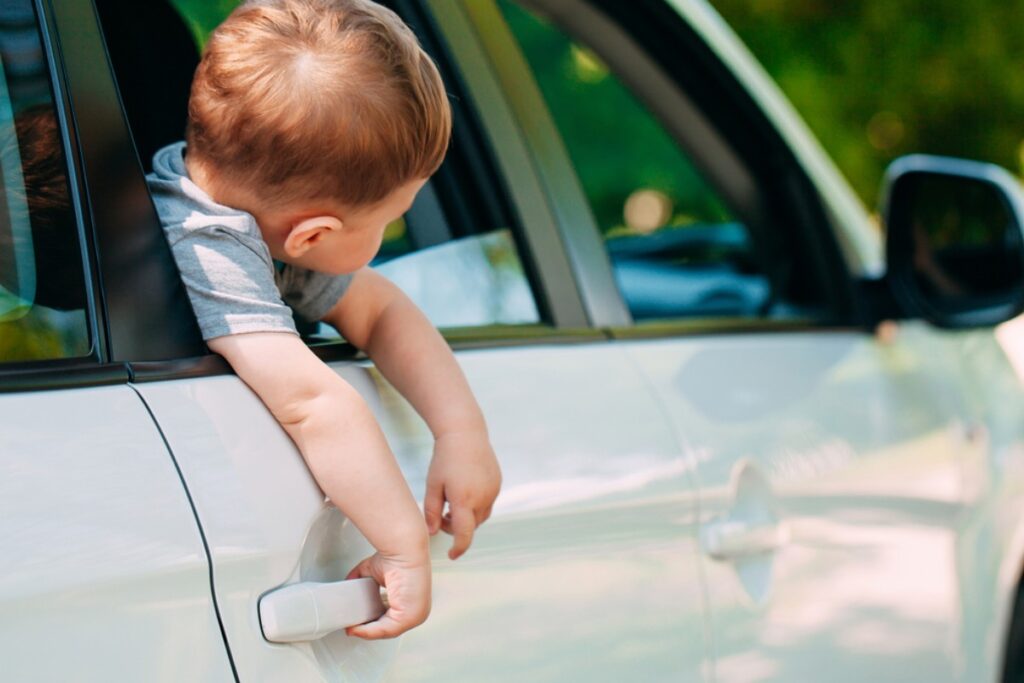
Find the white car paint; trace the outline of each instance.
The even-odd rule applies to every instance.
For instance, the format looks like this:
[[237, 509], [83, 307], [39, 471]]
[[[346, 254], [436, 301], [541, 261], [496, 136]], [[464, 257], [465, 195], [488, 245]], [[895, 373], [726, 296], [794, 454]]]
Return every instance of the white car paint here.
[[[342, 580], [354, 564], [372, 550], [367, 543], [324, 498], [292, 442], [254, 394], [235, 376], [139, 385], [138, 390], [162, 426], [194, 500], [196, 511], [209, 545], [217, 597], [228, 641], [241, 681], [376, 681], [397, 643], [393, 641], [367, 642], [339, 635], [325, 638], [313, 644], [279, 645], [264, 641], [257, 609], [260, 596], [271, 589], [301, 580]], [[365, 391], [357, 376], [347, 378]]]
[[[427, 623], [406, 635], [395, 659], [395, 642], [366, 642], [338, 633], [314, 644], [272, 645], [263, 640], [256, 617], [256, 602], [263, 592], [313, 575], [302, 570], [305, 555], [319, 556], [320, 580], [338, 580], [371, 549], [335, 509], [326, 507], [298, 452], [252, 393], [233, 376], [140, 385], [139, 389], [164, 429], [190, 489], [211, 549], [220, 608], [240, 676], [246, 681], [372, 681], [388, 666], [387, 681], [467, 680], [508, 681], [564, 681], [569, 670], [580, 680], [617, 681], [640, 670], [643, 681], [700, 681], [705, 667], [704, 608], [693, 531], [696, 512], [688, 478], [692, 466], [682, 455], [658, 405], [622, 352], [611, 343], [463, 352], [458, 355], [485, 412], [504, 473], [504, 493], [469, 554], [453, 564], [444, 556], [451, 537], [438, 536], [432, 543], [435, 572], [433, 612]], [[378, 416], [413, 491], [421, 497], [432, 445], [429, 431], [404, 400], [374, 372], [355, 364], [341, 364], [338, 371], [362, 393]]]
[[0, 410], [4, 426], [0, 433], [0, 598], [0, 678], [11, 681], [133, 681], [214, 683], [234, 680], [215, 615], [203, 545], [186, 493], [153, 421], [132, 388], [121, 386], [0, 395]]
[[[776, 549], [723, 562], [704, 555], [702, 562], [710, 599], [718, 681], [811, 680], [827, 669], [832, 681], [890, 680], [973, 681], [994, 679], [990, 658], [985, 668], [964, 671], [970, 645], [962, 627], [965, 598], [992, 594], [995, 585], [970, 585], [985, 576], [966, 575], [960, 561], [965, 545], [978, 541], [962, 529], [973, 501], [965, 494], [964, 469], [984, 445], [966, 436], [972, 417], [963, 404], [955, 348], [942, 335], [918, 325], [907, 325], [887, 344], [867, 333], [803, 333], [629, 343], [629, 352], [656, 387], [658, 396], [674, 418], [685, 448], [696, 455], [702, 527], [714, 526], [724, 516], [767, 514], [785, 535]], [[759, 472], [771, 490], [763, 500], [751, 501], [733, 482], [738, 462]]]
[[439, 556], [435, 560], [435, 606], [428, 624], [406, 635], [387, 683], [430, 681], [548, 682], [633, 680], [677, 682], [703, 680], [707, 668], [704, 600], [696, 560], [696, 539], [690, 532], [697, 514], [690, 486], [691, 463], [681, 454], [660, 407], [621, 350], [609, 343], [461, 352], [457, 355], [485, 412], [503, 471], [503, 490], [491, 520], [480, 529], [470, 553], [453, 564]]

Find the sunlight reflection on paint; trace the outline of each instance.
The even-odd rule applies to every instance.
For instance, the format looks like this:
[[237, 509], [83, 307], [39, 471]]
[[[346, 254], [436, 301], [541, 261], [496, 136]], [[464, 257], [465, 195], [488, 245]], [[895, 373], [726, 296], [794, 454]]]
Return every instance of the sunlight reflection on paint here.
[[995, 327], [995, 335], [997, 340], [1010, 362], [1019, 380], [1024, 381], [1024, 316], [1020, 316]]
[[[646, 458], [641, 455], [621, 458], [617, 463], [617, 472], [606, 472], [596, 475], [528, 482], [505, 488], [494, 509], [506, 512], [517, 512], [600, 498], [613, 494], [640, 490], [652, 483], [679, 476], [692, 469], [692, 465], [682, 458], [663, 463], [663, 458]], [[641, 464], [646, 460], [650, 462], [645, 467]]]

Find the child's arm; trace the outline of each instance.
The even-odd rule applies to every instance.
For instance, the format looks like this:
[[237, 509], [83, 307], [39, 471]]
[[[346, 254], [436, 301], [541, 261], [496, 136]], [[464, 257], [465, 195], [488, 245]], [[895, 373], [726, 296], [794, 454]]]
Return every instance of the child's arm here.
[[252, 333], [214, 338], [208, 344], [212, 351], [224, 356], [239, 376], [257, 394], [299, 448], [316, 481], [334, 504], [353, 522], [378, 552], [353, 570], [352, 576], [371, 576], [388, 589], [389, 611], [375, 622], [349, 629], [349, 634], [367, 638], [393, 637], [425, 621], [430, 607], [430, 566], [425, 523], [370, 408], [353, 388], [316, 357], [297, 336], [287, 333]]
[[[442, 528], [455, 537], [448, 557], [455, 559], [466, 551], [471, 543], [475, 529], [487, 519], [501, 484], [500, 469], [491, 447], [483, 415], [448, 345], [433, 326], [405, 294], [382, 276], [365, 267], [357, 272], [348, 291], [325, 317], [350, 342], [365, 351], [384, 375], [410, 402], [427, 423], [435, 438], [435, 449], [428, 476], [424, 505], [427, 525], [432, 535]], [[443, 514], [445, 500], [449, 506], [448, 514]]]

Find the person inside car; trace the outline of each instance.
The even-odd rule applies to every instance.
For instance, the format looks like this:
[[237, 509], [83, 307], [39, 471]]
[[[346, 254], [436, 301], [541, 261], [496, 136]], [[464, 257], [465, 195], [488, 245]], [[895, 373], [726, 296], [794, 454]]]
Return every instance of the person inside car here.
[[[380, 246], [385, 227], [403, 214], [446, 155], [452, 117], [440, 73], [395, 13], [367, 0], [273, 0], [243, 4], [211, 35], [192, 84], [186, 139], [157, 151], [147, 180], [208, 348], [226, 358], [239, 377], [254, 390], [296, 444], [321, 489], [372, 543], [377, 552], [354, 568], [348, 577], [371, 576], [388, 590], [389, 609], [379, 620], [347, 630], [362, 638], [393, 637], [425, 621], [431, 604], [428, 537], [442, 529], [455, 537], [448, 556], [454, 560], [469, 548], [475, 529], [487, 519], [500, 487], [500, 473], [481, 410], [445, 341], [403, 292], [367, 267]], [[366, 354], [424, 418], [436, 440], [421, 514], [370, 409], [354, 389], [313, 354], [297, 335], [292, 311], [305, 319], [326, 321]]]

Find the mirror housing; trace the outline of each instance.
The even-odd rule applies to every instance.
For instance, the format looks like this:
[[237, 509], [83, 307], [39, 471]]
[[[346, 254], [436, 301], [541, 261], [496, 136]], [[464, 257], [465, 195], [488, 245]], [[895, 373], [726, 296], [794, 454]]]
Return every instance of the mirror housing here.
[[883, 183], [882, 206], [886, 235], [887, 284], [897, 303], [909, 317], [922, 318], [942, 328], [964, 328], [992, 326], [1024, 312], [1024, 193], [1012, 174], [993, 164], [927, 155], [912, 155], [897, 159], [888, 169]]

